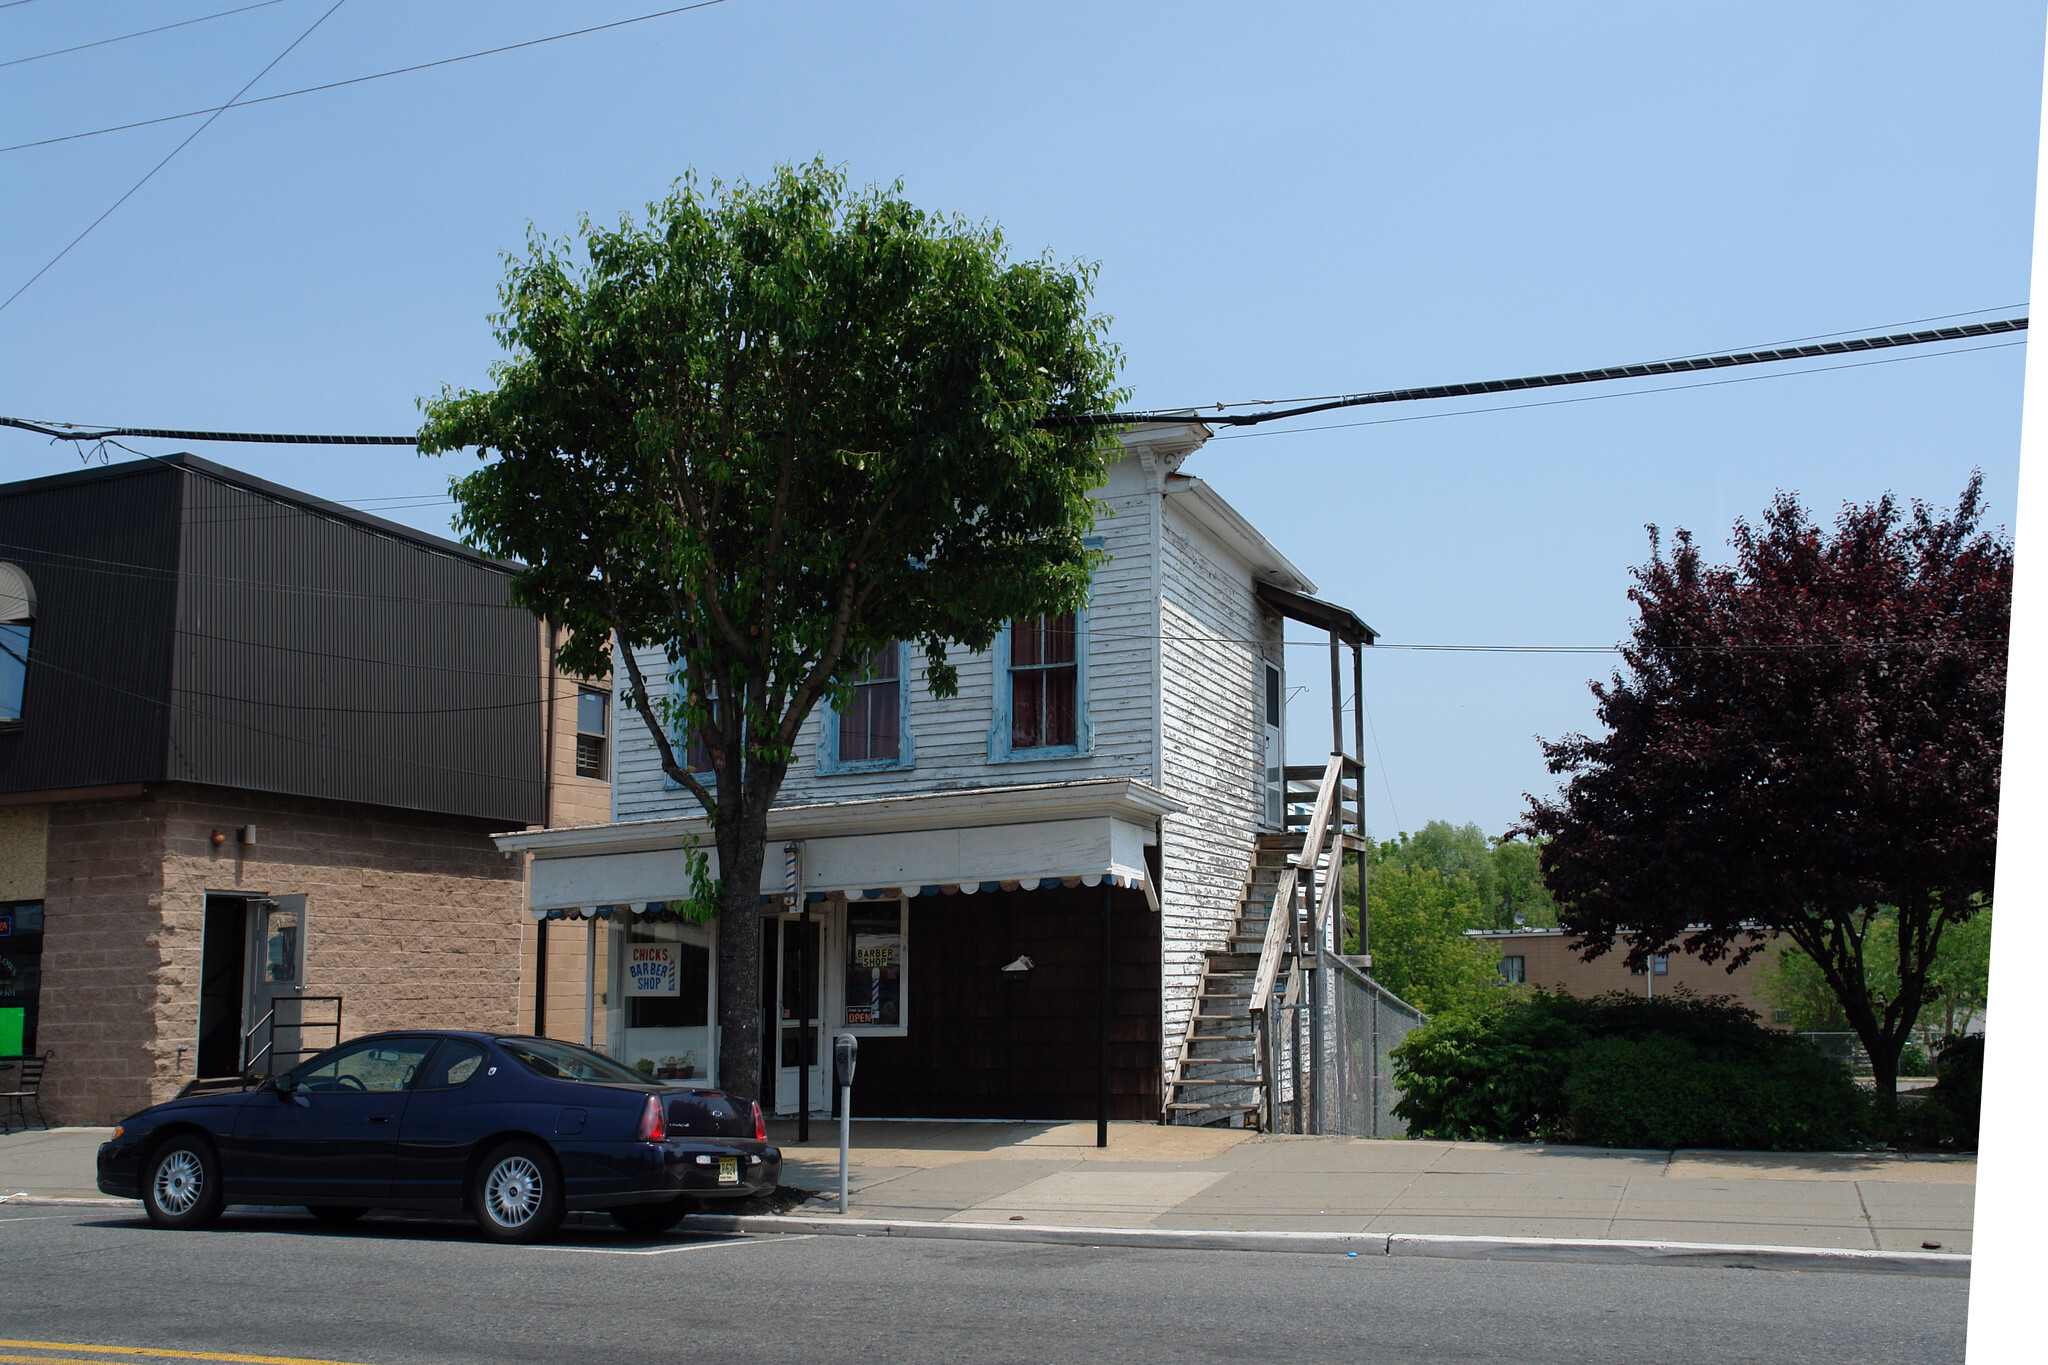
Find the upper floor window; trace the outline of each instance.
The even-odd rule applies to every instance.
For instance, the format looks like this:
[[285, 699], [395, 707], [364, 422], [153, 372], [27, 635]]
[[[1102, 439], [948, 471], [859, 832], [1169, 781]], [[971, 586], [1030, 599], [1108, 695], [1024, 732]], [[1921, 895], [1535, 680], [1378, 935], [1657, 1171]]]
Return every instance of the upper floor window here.
[[989, 738], [989, 761], [994, 762], [1081, 756], [1092, 752], [1092, 729], [1088, 705], [1088, 611], [1084, 610], [1011, 622], [997, 637], [995, 656], [995, 710]]
[[1013, 750], [1070, 746], [1077, 744], [1077, 671], [1075, 614], [1068, 613], [1010, 625], [1011, 745]]
[[820, 773], [867, 771], [912, 767], [907, 678], [910, 671], [907, 646], [893, 641], [867, 656], [846, 711], [828, 707], [823, 718], [819, 763]]
[[36, 607], [34, 589], [27, 575], [16, 565], [0, 563], [0, 725], [20, 722]]
[[[686, 763], [688, 771], [694, 775], [701, 777], [715, 774], [715, 764], [708, 736], [700, 727], [689, 735], [686, 750]], [[720, 709], [716, 683], [712, 682], [707, 688], [710, 699], [708, 721], [711, 726], [718, 725]]]
[[1510, 984], [1522, 984], [1526, 982], [1526, 959], [1524, 955], [1503, 955], [1500, 966], [1500, 981]]
[[578, 778], [604, 779], [610, 696], [608, 692], [590, 688], [579, 688], [577, 699], [577, 722], [575, 760], [575, 773]]

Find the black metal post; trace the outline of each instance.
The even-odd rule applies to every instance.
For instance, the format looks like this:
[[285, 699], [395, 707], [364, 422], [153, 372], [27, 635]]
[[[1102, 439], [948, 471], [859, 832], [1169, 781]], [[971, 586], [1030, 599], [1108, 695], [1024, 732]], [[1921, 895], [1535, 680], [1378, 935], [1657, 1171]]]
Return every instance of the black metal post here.
[[1110, 1045], [1112, 912], [1114, 885], [1106, 875], [1101, 888], [1099, 975], [1097, 1146], [1105, 1149], [1108, 1144], [1109, 1098], [1109, 1063]]
[[536, 956], [536, 975], [534, 1005], [534, 1034], [538, 1037], [546, 1037], [546, 1001], [547, 979], [548, 919], [542, 918], [536, 922], [537, 947]]
[[805, 895], [801, 901], [799, 945], [799, 1023], [800, 1047], [798, 1113], [798, 1143], [807, 1143], [809, 1139], [810, 1099], [810, 1073], [813, 1047], [809, 1016], [812, 1011], [813, 967], [811, 960], [812, 923], [809, 898]]

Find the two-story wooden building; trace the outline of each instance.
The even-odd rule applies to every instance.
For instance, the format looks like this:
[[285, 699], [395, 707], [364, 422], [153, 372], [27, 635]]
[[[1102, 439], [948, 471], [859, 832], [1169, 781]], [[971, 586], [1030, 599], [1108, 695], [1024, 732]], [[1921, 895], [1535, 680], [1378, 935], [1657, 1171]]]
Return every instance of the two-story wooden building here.
[[[933, 699], [909, 647], [883, 652], [845, 715], [822, 707], [808, 722], [772, 820], [763, 894], [764, 1093], [783, 1114], [797, 1108], [805, 1032], [813, 1067], [829, 1059], [829, 1037], [846, 1031], [862, 1038], [856, 1108], [865, 1115], [1053, 1118], [1097, 1115], [1104, 1081], [1116, 1119], [1224, 1121], [1249, 1112], [1246, 1003], [1290, 826], [1290, 800], [1313, 803], [1315, 787], [1290, 789], [1285, 753], [1283, 620], [1290, 615], [1330, 630], [1333, 678], [1340, 644], [1368, 645], [1372, 634], [1352, 613], [1315, 600], [1308, 578], [1208, 485], [1180, 469], [1211, 433], [1192, 419], [1133, 430], [1098, 499], [1097, 537], [1105, 554], [1087, 608], [1068, 617], [1010, 624], [990, 651], [961, 659], [957, 696]], [[500, 835], [500, 847], [532, 854], [531, 914], [595, 948], [584, 1018], [549, 1019], [552, 1034], [579, 1037], [664, 1075], [716, 1075], [718, 991], [711, 929], [682, 922], [666, 905], [688, 894], [686, 848], [711, 845], [696, 801], [664, 775], [636, 717], [618, 711], [612, 821], [603, 825]], [[641, 659], [651, 680], [667, 669], [657, 651]], [[823, 1109], [829, 1086], [812, 1082], [812, 1106]]]
[[494, 847], [489, 833], [549, 818], [601, 818], [608, 805], [603, 728], [610, 696], [554, 674], [545, 663], [546, 629], [508, 600], [509, 569], [455, 543], [182, 454], [0, 486], [0, 880], [0, 1052], [51, 1053], [43, 1106], [57, 1123], [108, 1123], [201, 1079], [269, 1069], [277, 1054], [387, 1027], [516, 1027], [522, 977], [523, 863]]

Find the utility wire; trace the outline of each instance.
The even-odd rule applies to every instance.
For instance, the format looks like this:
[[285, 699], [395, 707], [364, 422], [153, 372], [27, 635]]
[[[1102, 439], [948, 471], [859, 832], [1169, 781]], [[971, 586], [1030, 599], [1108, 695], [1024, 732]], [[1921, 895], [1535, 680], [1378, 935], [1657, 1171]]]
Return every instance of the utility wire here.
[[[2023, 302], [1962, 311], [1790, 338], [1783, 338], [1759, 345], [1751, 344], [1749, 350], [1785, 347], [1810, 342], [1918, 327], [1923, 323], [1938, 322], [2027, 307]], [[1325, 401], [1346, 396], [1342, 394], [1321, 394], [1279, 399], [1245, 400], [1218, 403], [1213, 406], [1217, 411], [1245, 407], [1268, 407]], [[1716, 353], [1714, 349], [1662, 358], [1666, 360], [1692, 359]]]
[[285, 0], [256, 0], [258, 2], [202, 16], [73, 46], [0, 62], [0, 69], [104, 46], [275, 5]]
[[1805, 369], [1596, 394], [1566, 398], [1419, 413], [1408, 416], [1344, 421], [1284, 429], [1242, 431], [1214, 437], [1218, 441], [1241, 440], [1437, 420], [1466, 415], [1481, 415], [1621, 399], [1756, 382], [1938, 358], [2025, 345], [2027, 340], [2023, 339], [1941, 351], [1892, 356], [1881, 359], [1809, 367]]
[[1748, 351], [1487, 381], [1396, 389], [1342, 396], [1261, 413], [1204, 415], [1195, 407], [1052, 417], [1041, 422], [1046, 427], [1120, 426], [1159, 422], [1198, 420], [1217, 425], [1249, 426], [1344, 408], [1434, 399], [1486, 395], [1777, 362], [1982, 337], [2025, 330], [2029, 319], [2018, 317], [1943, 328]]
[[[1045, 417], [1042, 427], [1122, 426], [1164, 421], [1195, 421], [1241, 427], [1342, 408], [1508, 392], [1700, 371], [1927, 344], [2025, 331], [2030, 320], [2020, 317], [1947, 328], [1718, 355], [1626, 365], [1557, 374], [1383, 391], [1255, 414], [1202, 416], [1195, 408]], [[0, 425], [64, 440], [93, 441], [123, 437], [235, 443], [409, 446], [417, 443], [416, 436], [286, 434], [108, 427], [0, 416]], [[1817, 367], [1804, 373], [1843, 367]]]
[[[246, 101], [230, 101], [234, 108], [248, 108], [261, 104], [427, 70], [632, 25], [723, 4], [727, 0], [700, 0], [694, 3], [634, 17], [452, 57], [300, 88]], [[0, 147], [0, 154], [98, 136], [223, 112], [229, 105], [201, 109]]]
[[0, 304], [0, 311], [4, 311], [149, 181], [187, 146], [205, 131], [226, 108], [231, 107], [255, 84], [325, 22], [347, 0], [335, 0], [334, 4], [243, 86], [228, 103], [213, 111], [204, 122], [166, 155], [126, 192], [41, 268]]

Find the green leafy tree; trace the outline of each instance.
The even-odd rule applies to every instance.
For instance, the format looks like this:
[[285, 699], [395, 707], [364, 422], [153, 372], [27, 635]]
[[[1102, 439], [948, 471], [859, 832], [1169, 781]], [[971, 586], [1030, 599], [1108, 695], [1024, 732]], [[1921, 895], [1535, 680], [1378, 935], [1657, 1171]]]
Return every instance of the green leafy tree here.
[[[1469, 874], [1447, 875], [1435, 866], [1410, 866], [1392, 860], [1369, 870], [1369, 924], [1374, 977], [1389, 990], [1424, 1013], [1433, 1015], [1472, 1007], [1494, 988], [1499, 975], [1499, 955], [1489, 944], [1464, 936], [1482, 910]], [[1355, 897], [1347, 897], [1347, 950], [1358, 952], [1359, 938]]]
[[[515, 601], [570, 628], [557, 662], [586, 677], [610, 674], [614, 640], [626, 672], [621, 694], [642, 720], [666, 773], [707, 813], [718, 855], [718, 942], [722, 1088], [755, 1096], [762, 1072], [758, 905], [767, 816], [793, 759], [798, 731], [818, 703], [844, 702], [867, 656], [894, 639], [917, 642], [934, 695], [956, 688], [949, 648], [987, 649], [1002, 622], [1083, 606], [1097, 555], [1084, 544], [1115, 444], [1113, 434], [1056, 419], [1112, 408], [1116, 356], [1088, 302], [1093, 267], [1010, 260], [998, 229], [924, 213], [893, 189], [850, 191], [841, 173], [814, 162], [758, 185], [681, 182], [639, 222], [581, 226], [579, 243], [533, 236], [524, 254], [508, 256], [495, 335], [508, 352], [485, 391], [446, 390], [425, 404], [424, 453], [478, 447], [487, 463], [454, 483], [459, 525], [472, 545], [523, 562], [511, 586]], [[635, 649], [665, 650], [669, 678], [644, 677]], [[708, 757], [708, 773], [687, 761], [687, 737]]]

